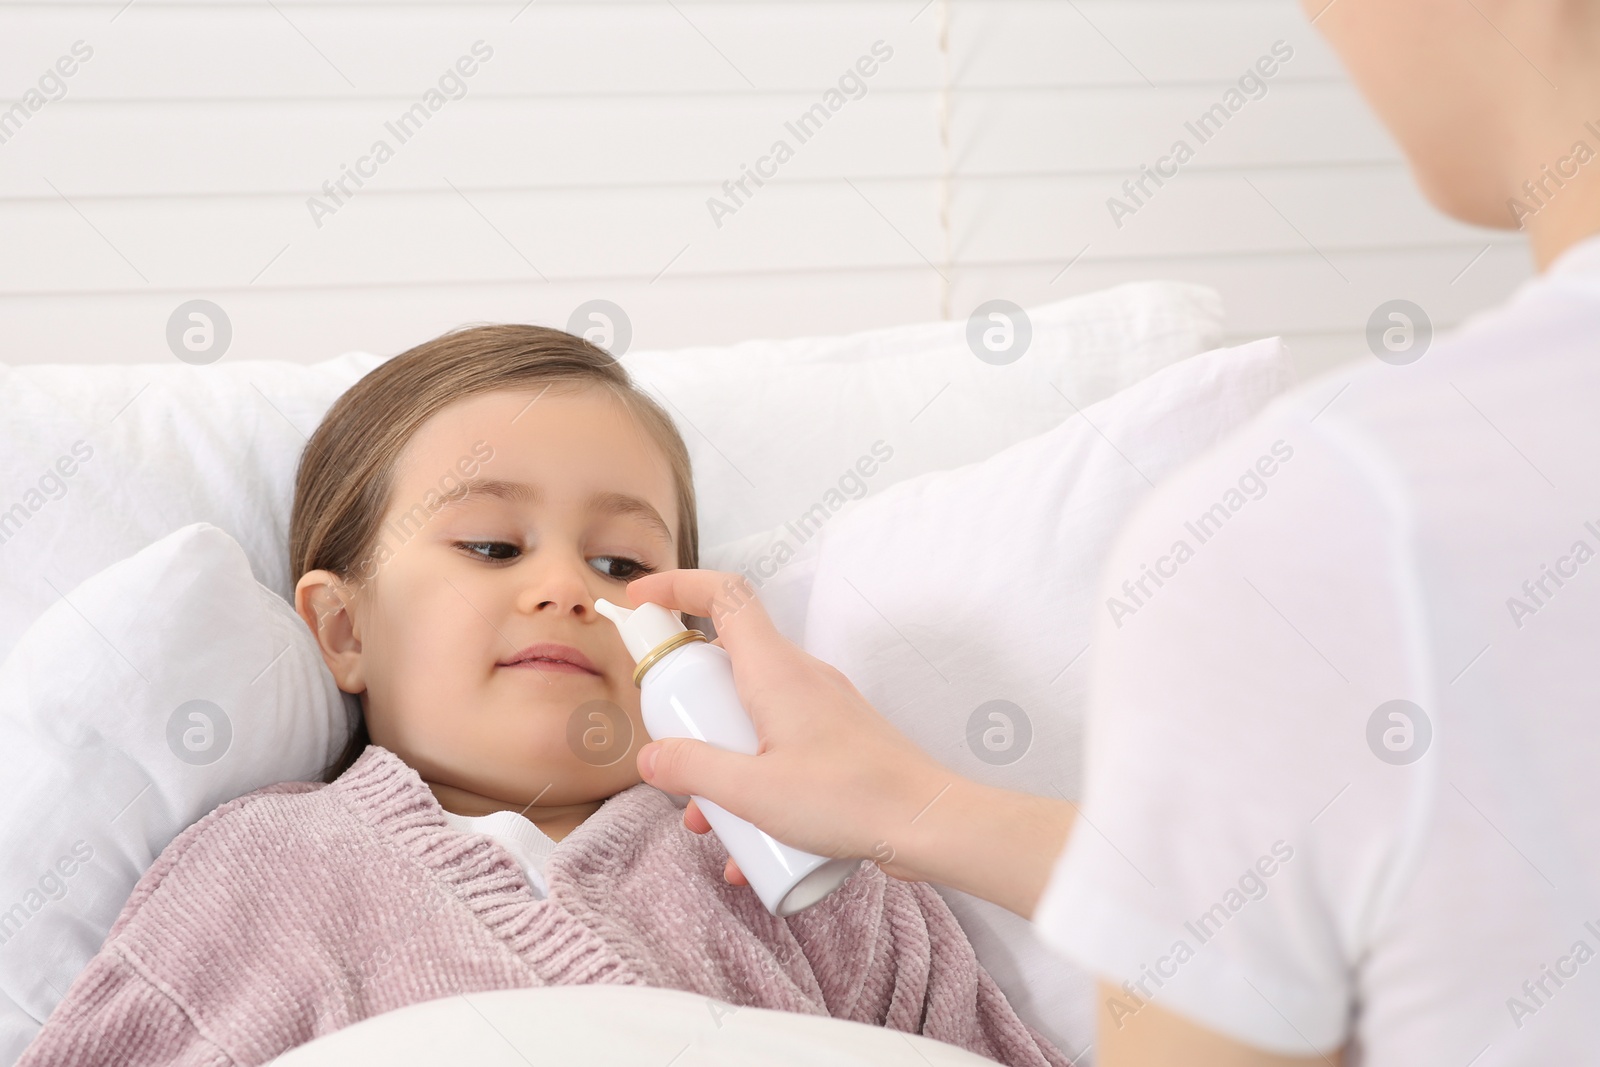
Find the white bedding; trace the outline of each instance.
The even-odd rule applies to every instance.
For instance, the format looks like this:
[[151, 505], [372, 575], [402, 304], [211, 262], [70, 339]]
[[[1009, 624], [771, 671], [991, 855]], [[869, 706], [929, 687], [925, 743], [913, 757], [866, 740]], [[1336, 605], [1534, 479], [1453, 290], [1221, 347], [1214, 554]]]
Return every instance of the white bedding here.
[[879, 1027], [825, 1017], [735, 1006], [693, 993], [645, 987], [567, 986], [494, 991], [429, 1001], [368, 1019], [299, 1047], [273, 1061], [270, 1067], [342, 1067], [354, 1063], [382, 1063], [389, 1067], [427, 1067], [468, 1062], [476, 1067], [521, 1067], [546, 1062], [571, 1067], [617, 1067], [763, 1064], [775, 1067], [909, 1067], [984, 1065], [996, 1062], [948, 1044]]

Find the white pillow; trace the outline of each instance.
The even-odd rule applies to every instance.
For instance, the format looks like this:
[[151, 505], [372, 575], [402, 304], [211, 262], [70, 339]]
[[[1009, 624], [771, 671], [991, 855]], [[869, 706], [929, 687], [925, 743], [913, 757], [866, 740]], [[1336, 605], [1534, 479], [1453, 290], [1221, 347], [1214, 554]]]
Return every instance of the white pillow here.
[[[1293, 382], [1292, 364], [1277, 338], [1191, 357], [982, 462], [901, 482], [841, 515], [774, 580], [783, 624], [793, 628], [799, 602], [804, 602], [803, 646], [843, 671], [895, 725], [947, 766], [979, 782], [1073, 800], [1079, 795], [1087, 652], [1094, 614], [1108, 609], [1095, 601], [1100, 567], [1113, 536], [1148, 489], [1252, 416]], [[975, 897], [941, 889], [984, 962], [1022, 1017], [1074, 1055], [1093, 1039], [1091, 979], [1045, 949], [1024, 919]], [[1217, 485], [1218, 499], [1235, 485]]]
[[238, 539], [258, 580], [285, 599], [291, 594], [287, 541], [295, 471], [304, 444], [334, 400], [382, 359], [354, 353], [310, 366], [278, 361], [244, 361], [197, 366], [173, 360], [168, 364], [0, 366], [0, 560], [0, 658], [25, 630], [65, 590], [188, 523], [211, 522]]
[[[808, 508], [855, 490], [839, 481], [881, 436], [895, 456], [864, 481], [868, 493], [926, 470], [979, 459], [1058, 422], [1065, 407], [1051, 384], [1081, 405], [1163, 366], [1215, 344], [1221, 328], [1220, 299], [1209, 289], [1173, 283], [1141, 283], [1053, 303], [1029, 312], [1032, 340], [1019, 358], [1005, 366], [983, 362], [968, 347], [966, 321], [905, 326], [844, 336], [629, 354], [622, 361], [677, 419], [695, 464], [703, 546], [707, 560], [723, 560], [718, 543], [795, 518]], [[278, 361], [104, 365], [0, 365], [0, 560], [0, 657], [64, 589], [189, 522], [212, 522], [238, 538], [262, 584], [289, 598], [287, 539], [295, 469], [304, 443], [335, 398], [385, 357], [353, 353], [310, 366]]]
[[[1220, 343], [1221, 303], [1215, 291], [1185, 283], [1133, 283], [1028, 309], [1010, 322], [981, 313], [966, 319], [883, 329], [839, 337], [747, 342], [727, 347], [629, 353], [622, 362], [674, 415], [694, 461], [703, 546], [720, 546], [809, 516], [823, 522], [848, 499], [871, 495], [906, 478], [975, 461], [1056, 425], [1076, 406], [1091, 404], [1167, 365]], [[986, 337], [1004, 343], [1007, 328], [1015, 329], [1010, 353], [992, 356], [984, 346]]]
[[340, 693], [305, 624], [281, 597], [257, 583], [243, 549], [220, 528], [200, 522], [183, 528], [63, 593], [24, 634], [0, 670], [0, 896], [0, 1064], [13, 1062], [104, 940], [138, 880], [174, 836], [222, 803], [268, 784], [310, 777], [335, 758], [348, 738], [354, 699]]

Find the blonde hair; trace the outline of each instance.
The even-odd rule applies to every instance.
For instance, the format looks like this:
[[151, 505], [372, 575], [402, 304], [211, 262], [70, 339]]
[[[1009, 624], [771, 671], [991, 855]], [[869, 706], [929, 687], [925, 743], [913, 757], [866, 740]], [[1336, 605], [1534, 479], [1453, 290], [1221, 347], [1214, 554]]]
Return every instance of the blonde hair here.
[[[298, 465], [289, 535], [290, 571], [295, 581], [310, 570], [323, 569], [359, 586], [390, 500], [398, 457], [418, 429], [441, 409], [465, 398], [494, 391], [555, 385], [604, 387], [624, 403], [660, 447], [673, 474], [679, 518], [678, 567], [697, 568], [699, 540], [691, 464], [688, 450], [669, 414], [633, 381], [615, 357], [584, 339], [553, 328], [513, 324], [463, 327], [417, 346], [377, 366], [335, 401], [306, 445]], [[339, 758], [324, 771], [322, 781], [331, 782], [352, 764], [371, 740], [362, 719]]]

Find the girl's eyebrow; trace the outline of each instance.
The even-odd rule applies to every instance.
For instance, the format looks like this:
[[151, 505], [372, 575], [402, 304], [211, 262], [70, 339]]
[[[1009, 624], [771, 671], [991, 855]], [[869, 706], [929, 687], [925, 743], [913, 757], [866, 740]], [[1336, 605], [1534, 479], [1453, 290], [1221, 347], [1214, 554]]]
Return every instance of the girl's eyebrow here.
[[614, 491], [597, 491], [588, 498], [587, 505], [590, 510], [599, 514], [638, 518], [662, 543], [670, 545], [672, 541], [669, 529], [657, 510], [646, 501], [630, 495]]
[[[638, 519], [663, 542], [670, 545], [672, 540], [668, 526], [654, 507], [642, 499], [621, 492], [601, 490], [591, 494], [586, 503], [589, 510], [602, 515], [631, 516]], [[543, 499], [543, 491], [538, 487], [524, 483], [495, 479], [472, 479], [448, 494], [440, 510], [463, 505], [473, 499], [486, 496], [506, 500], [514, 503], [539, 504]]]

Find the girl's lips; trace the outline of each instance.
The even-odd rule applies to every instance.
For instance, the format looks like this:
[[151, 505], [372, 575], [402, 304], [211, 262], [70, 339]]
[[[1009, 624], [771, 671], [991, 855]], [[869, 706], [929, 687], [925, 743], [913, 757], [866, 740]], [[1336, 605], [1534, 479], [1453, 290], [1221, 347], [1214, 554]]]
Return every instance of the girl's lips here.
[[546, 641], [527, 646], [507, 661], [501, 661], [500, 666], [537, 666], [542, 670], [560, 667], [564, 673], [572, 670], [601, 677], [600, 672], [583, 652], [572, 646], [555, 642]]
[[543, 673], [556, 673], [585, 675], [593, 677], [599, 677], [596, 673], [564, 661], [529, 659], [514, 663], [501, 665], [511, 669], [536, 669]]

